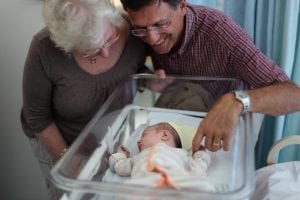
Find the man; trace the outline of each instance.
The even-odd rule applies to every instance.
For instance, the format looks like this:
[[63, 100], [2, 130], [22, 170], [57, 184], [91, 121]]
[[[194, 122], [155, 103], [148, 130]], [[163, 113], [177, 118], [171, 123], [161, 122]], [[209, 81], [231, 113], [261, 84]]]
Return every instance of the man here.
[[132, 33], [137, 36], [150, 45], [155, 53], [153, 55], [153, 62], [159, 76], [164, 78], [166, 74], [189, 75], [220, 77], [228, 77], [242, 79], [250, 88], [250, 90], [244, 91], [229, 92], [224, 95], [216, 102], [200, 125], [196, 135], [193, 140], [193, 151], [195, 152], [199, 149], [201, 140], [205, 137], [205, 146], [208, 150], [216, 151], [223, 147], [224, 150], [228, 150], [233, 131], [237, 124], [240, 113], [251, 111], [272, 115], [279, 115], [300, 110], [300, 88], [290, 81], [286, 74], [268, 58], [259, 51], [244, 31], [230, 19], [218, 11], [199, 6], [191, 5], [184, 0], [121, 0], [124, 8], [128, 13], [133, 26]]

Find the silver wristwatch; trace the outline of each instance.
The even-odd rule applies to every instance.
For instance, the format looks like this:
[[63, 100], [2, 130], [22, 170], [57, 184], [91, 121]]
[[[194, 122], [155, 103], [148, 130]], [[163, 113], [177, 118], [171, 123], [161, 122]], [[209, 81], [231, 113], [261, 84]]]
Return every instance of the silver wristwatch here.
[[234, 91], [235, 99], [239, 101], [243, 104], [243, 109], [242, 114], [249, 111], [250, 107], [250, 98], [247, 91], [241, 90], [237, 90], [239, 91]]

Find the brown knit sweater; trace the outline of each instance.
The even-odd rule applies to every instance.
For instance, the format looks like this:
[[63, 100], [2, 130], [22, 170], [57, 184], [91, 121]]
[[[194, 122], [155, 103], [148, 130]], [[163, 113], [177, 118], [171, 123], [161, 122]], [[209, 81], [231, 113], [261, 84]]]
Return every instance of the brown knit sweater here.
[[45, 28], [34, 36], [25, 63], [23, 79], [23, 105], [21, 115], [21, 120], [25, 134], [29, 137], [33, 137], [48, 126], [51, 122], [55, 122], [67, 143], [70, 145], [102, 105], [118, 84], [128, 77], [128, 75], [134, 74], [144, 66], [145, 56], [144, 43], [131, 35], [129, 37], [123, 53], [114, 67], [103, 73], [96, 75], [92, 75], [82, 70], [71, 55], [65, 53], [54, 45], [49, 36], [49, 32]]

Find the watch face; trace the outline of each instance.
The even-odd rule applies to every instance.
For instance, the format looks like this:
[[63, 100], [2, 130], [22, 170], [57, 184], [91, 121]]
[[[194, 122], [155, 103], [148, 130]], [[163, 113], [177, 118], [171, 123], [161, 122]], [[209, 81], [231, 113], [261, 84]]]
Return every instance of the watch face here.
[[248, 95], [244, 93], [239, 93], [239, 96], [242, 98], [246, 98]]
[[243, 99], [248, 97], [248, 94], [242, 91], [236, 91], [235, 93], [237, 98], [242, 98]]
[[247, 112], [249, 110], [250, 106], [250, 101], [248, 93], [245, 91], [235, 91], [235, 95], [236, 99], [242, 103], [243, 105], [243, 113]]

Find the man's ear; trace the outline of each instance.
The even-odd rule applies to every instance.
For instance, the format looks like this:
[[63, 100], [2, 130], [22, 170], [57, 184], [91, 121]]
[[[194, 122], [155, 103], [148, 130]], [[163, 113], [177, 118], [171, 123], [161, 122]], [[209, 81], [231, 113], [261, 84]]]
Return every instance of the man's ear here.
[[186, 0], [181, 0], [181, 2], [179, 4], [179, 8], [181, 11], [181, 15], [184, 16], [186, 15], [187, 9], [187, 4]]
[[187, 5], [187, 4], [186, 0], [181, 0], [181, 2], [179, 4], [179, 8], [182, 9], [186, 9]]
[[168, 131], [162, 131], [161, 136], [160, 137], [162, 141], [168, 141], [171, 137], [171, 133]]

